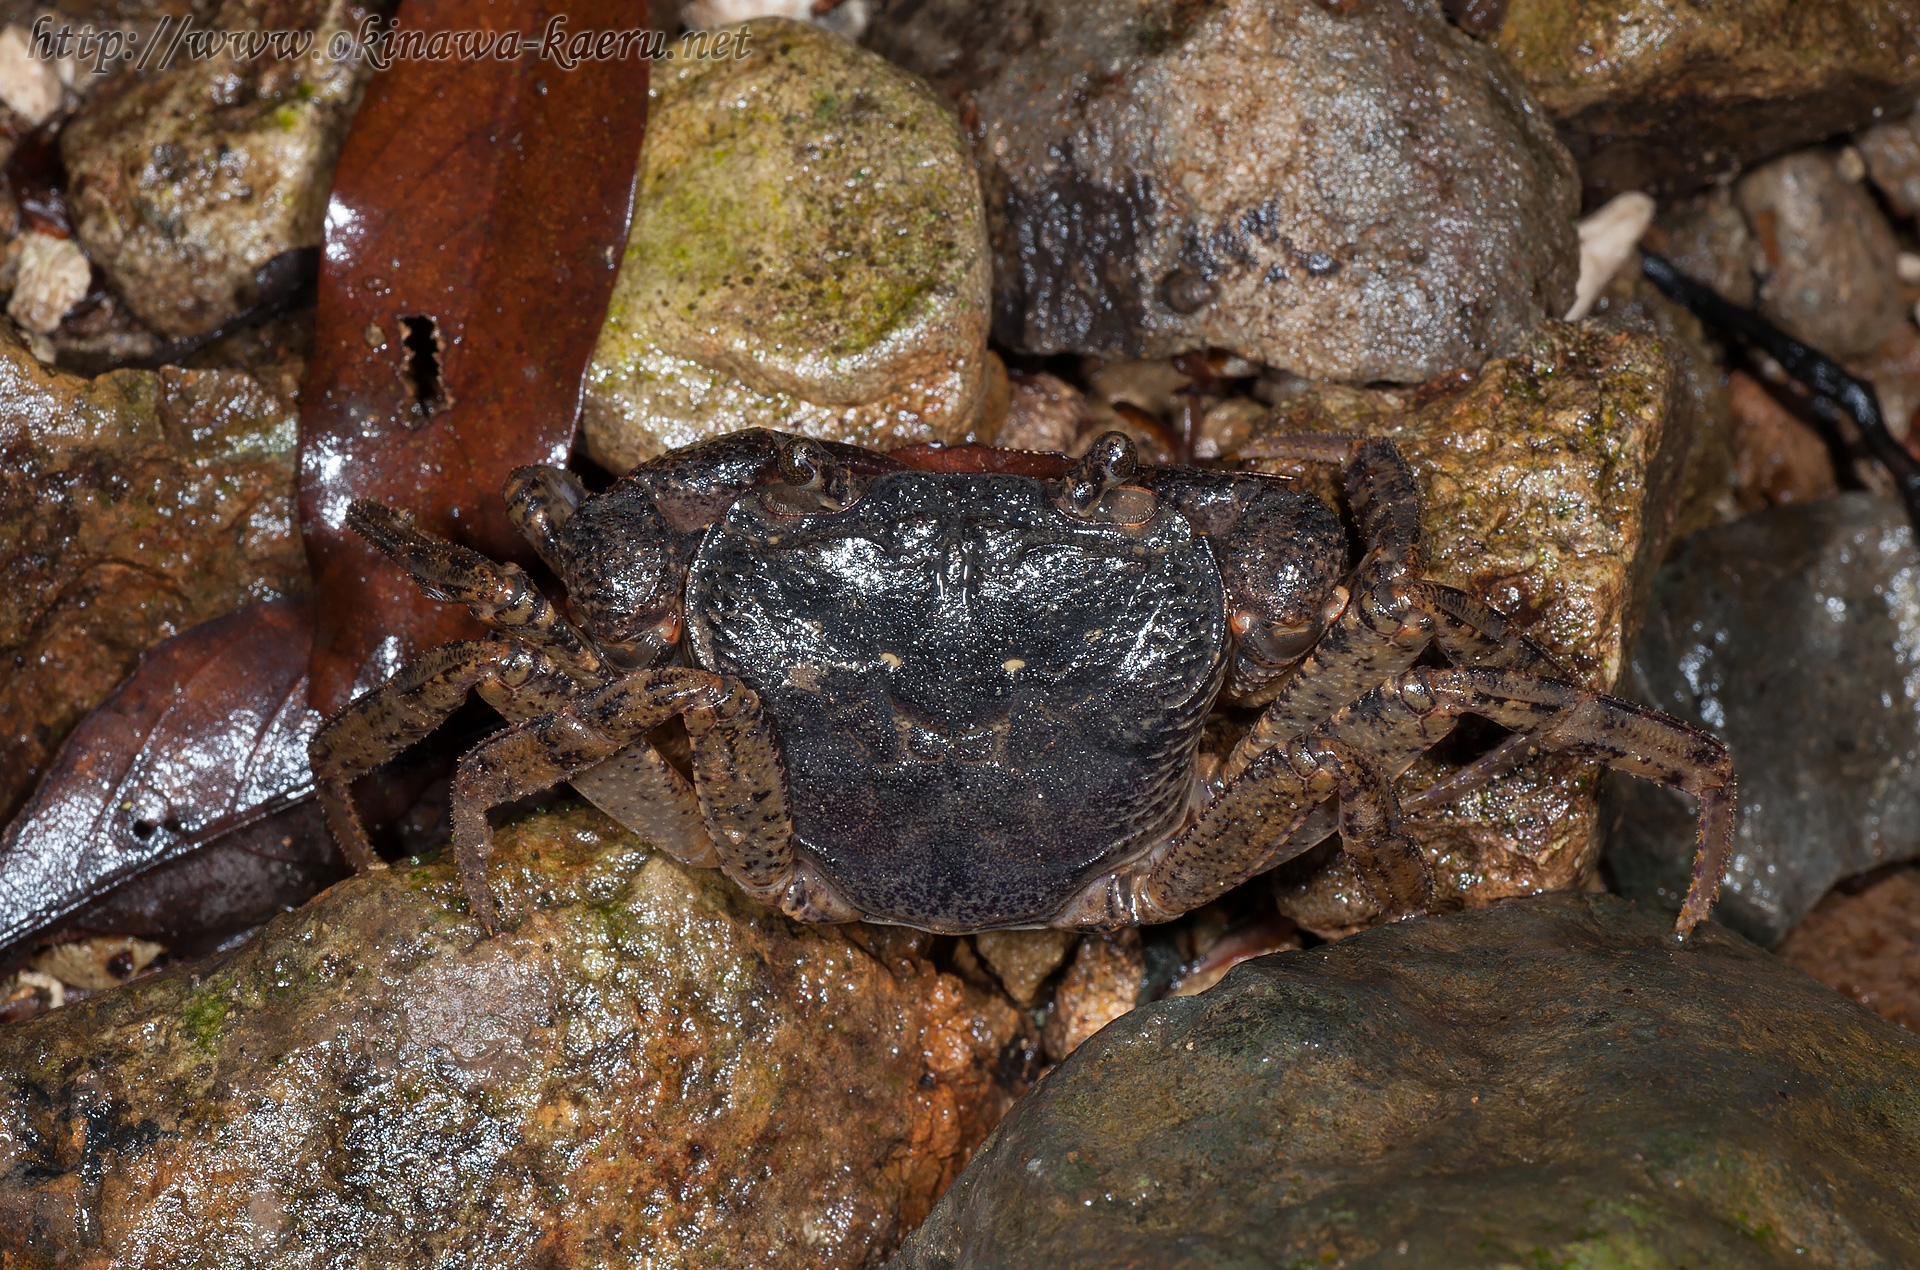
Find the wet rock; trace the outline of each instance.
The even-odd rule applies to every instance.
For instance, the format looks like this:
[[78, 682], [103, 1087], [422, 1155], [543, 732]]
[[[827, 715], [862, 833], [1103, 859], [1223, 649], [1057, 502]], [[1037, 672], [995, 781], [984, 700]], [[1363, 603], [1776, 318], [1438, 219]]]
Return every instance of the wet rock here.
[[1145, 1006], [1083, 1047], [1014, 1108], [895, 1262], [903, 1270], [993, 1267], [1303, 1265], [1856, 1266], [1920, 1264], [1920, 1041], [1714, 925], [1676, 947], [1665, 918], [1608, 896], [1560, 896], [1377, 929], [1332, 946], [1264, 958], [1239, 967], [1210, 993]]
[[1833, 157], [1820, 149], [1791, 154], [1748, 173], [1737, 185], [1736, 196], [1754, 234], [1759, 309], [1790, 334], [1832, 356], [1842, 358], [1868, 353], [1882, 343], [1906, 314], [1895, 267], [1898, 249], [1891, 230], [1863, 187], [1847, 181], [1837, 172]]
[[30, 129], [38, 127], [58, 111], [63, 101], [65, 89], [53, 60], [34, 57], [29, 29], [18, 24], [10, 24], [0, 32], [0, 101]]
[[1662, 0], [1513, 0], [1503, 27], [1492, 41], [1559, 126], [1578, 163], [1590, 203], [1636, 189], [1661, 197], [1689, 192], [1750, 163], [1869, 124], [1880, 110], [1904, 109], [1920, 88], [1920, 12], [1902, 0], [1866, 0], [1810, 5], [1791, 0], [1755, 0], [1735, 12], [1717, 6], [1667, 3]]
[[0, 337], [0, 574], [8, 601], [0, 610], [0, 820], [10, 818], [69, 729], [133, 669], [141, 652], [163, 639], [250, 602], [305, 589], [308, 571], [293, 508], [298, 366], [284, 366], [264, 379], [236, 371], [117, 371], [91, 380], [45, 368], [16, 343]]
[[1707, 285], [1732, 302], [1747, 308], [1754, 304], [1753, 243], [1744, 214], [1735, 203], [1731, 187], [1722, 186], [1665, 210], [1656, 221], [1659, 239], [1650, 245], [1673, 263], [1683, 274]]
[[1904, 319], [1895, 324], [1888, 336], [1873, 352], [1847, 362], [1847, 368], [1854, 374], [1869, 381], [1873, 386], [1889, 430], [1898, 439], [1909, 438], [1916, 415], [1920, 415], [1920, 332], [1911, 320]]
[[1778, 953], [1791, 964], [1885, 1018], [1920, 1032], [1920, 869], [1902, 865], [1847, 881], [1823, 898], [1782, 944]]
[[934, 82], [967, 122], [981, 170], [995, 253], [995, 336], [1015, 350], [1145, 358], [1212, 346], [1310, 377], [1411, 382], [1509, 350], [1524, 330], [1569, 308], [1577, 272], [1575, 171], [1545, 122], [1500, 60], [1424, 4], [1325, 5], [1311, 0], [1239, 0], [1204, 6], [1153, 0], [1025, 0], [986, 7], [962, 0], [897, 0], [877, 14], [868, 43]]
[[1675, 542], [1708, 525], [1729, 521], [1739, 514], [1736, 499], [1735, 415], [1729, 400], [1728, 373], [1721, 351], [1695, 315], [1668, 298], [1644, 275], [1637, 251], [1620, 269], [1596, 303], [1592, 316], [1610, 326], [1635, 329], [1658, 338], [1691, 397], [1691, 412], [1677, 425], [1692, 431], [1686, 471], [1668, 541]]
[[347, 0], [225, 0], [204, 24], [216, 30], [313, 30], [313, 56], [278, 59], [267, 53], [249, 62], [224, 50], [206, 59], [181, 59], [173, 69], [119, 77], [113, 89], [96, 94], [62, 130], [60, 144], [70, 180], [68, 198], [80, 244], [139, 320], [159, 336], [177, 338], [212, 331], [256, 301], [256, 272], [287, 250], [319, 246], [335, 160], [371, 67], [360, 58], [334, 61], [328, 49], [334, 34], [358, 27], [368, 10]]
[[1018, 1012], [915, 957], [879, 961], [837, 927], [800, 927], [749, 902], [715, 873], [682, 868], [588, 810], [537, 814], [501, 831], [492, 875], [510, 918], [501, 935], [485, 941], [465, 914], [452, 862], [410, 863], [341, 884], [223, 960], [171, 971], [0, 1031], [0, 1064], [11, 1078], [0, 1098], [0, 1257], [35, 1266], [83, 1249], [103, 1264], [233, 1263], [254, 1266], [469, 1264], [864, 1266], [875, 1264], [922, 1215], [1005, 1105], [995, 1078], [1000, 1052], [1019, 1032]]
[[[1363, 433], [1391, 437], [1411, 464], [1423, 496], [1430, 576], [1466, 590], [1508, 616], [1599, 691], [1617, 680], [1655, 569], [1684, 513], [1679, 496], [1704, 430], [1694, 425], [1692, 385], [1665, 343], [1647, 330], [1590, 323], [1547, 323], [1530, 337], [1525, 354], [1488, 363], [1476, 378], [1440, 380], [1432, 389], [1382, 391], [1310, 385], [1283, 400], [1245, 448], [1256, 453], [1260, 436], [1300, 432]], [[1504, 896], [1584, 885], [1591, 877], [1601, 846], [1594, 765], [1545, 755], [1451, 806], [1409, 817], [1408, 830], [1434, 867], [1442, 906], [1484, 904]], [[1372, 922], [1376, 911], [1332, 842], [1275, 872], [1282, 912], [1310, 930], [1330, 935]], [[1402, 791], [1423, 788], [1465, 755], [1424, 757], [1403, 780]], [[1324, 477], [1325, 471], [1267, 460], [1260, 467]]]
[[1139, 931], [1126, 929], [1117, 932], [1085, 935], [1057, 990], [1042, 1034], [1046, 1053], [1053, 1062], [1061, 1061], [1097, 1032], [1139, 1004], [1145, 979], [1145, 967]]
[[582, 427], [589, 455], [616, 473], [665, 450], [739, 428], [767, 426], [880, 447], [962, 437], [987, 406], [989, 370], [985, 345], [990, 271], [977, 184], [959, 126], [922, 83], [837, 36], [782, 18], [749, 23], [750, 56], [657, 64], [632, 234], [589, 373]]
[[1902, 216], [1920, 215], [1920, 115], [1908, 114], [1898, 119], [1872, 127], [1855, 138], [1856, 147], [1866, 166], [1867, 174], [1893, 211]]
[[995, 974], [1010, 996], [1023, 1007], [1030, 1007], [1037, 1003], [1041, 986], [1062, 964], [1073, 949], [1078, 937], [1071, 931], [1046, 929], [983, 932], [972, 939], [980, 957]]
[[1789, 412], [1760, 382], [1742, 372], [1735, 372], [1729, 377], [1728, 397], [1735, 415], [1736, 499], [1740, 512], [1750, 512], [1769, 505], [1802, 502], [1828, 497], [1838, 492], [1832, 459], [1824, 441], [1813, 429]]
[[1052, 374], [1038, 373], [1012, 377], [1008, 411], [993, 444], [1008, 448], [1067, 452], [1091, 419], [1088, 405], [1079, 390]]
[[[1768, 947], [1779, 942], [1838, 880], [1889, 862], [1920, 857], [1920, 561], [1907, 520], [1898, 503], [1867, 494], [1847, 494], [1814, 502], [1776, 507], [1694, 536], [1659, 575], [1623, 693], [1713, 731], [1728, 743], [1738, 773], [1740, 814], [1732, 860], [1715, 917]], [[1622, 892], [1677, 909], [1693, 847], [1690, 800], [1638, 782], [1623, 781], [1609, 791], [1616, 820], [1606, 858]]]

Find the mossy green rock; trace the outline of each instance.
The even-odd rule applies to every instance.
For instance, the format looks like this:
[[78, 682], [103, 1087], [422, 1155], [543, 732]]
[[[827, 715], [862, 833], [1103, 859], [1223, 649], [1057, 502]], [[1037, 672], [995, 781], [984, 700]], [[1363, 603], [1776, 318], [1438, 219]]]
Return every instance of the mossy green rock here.
[[894, 1264], [900, 1270], [1030, 1267], [1562, 1267], [1607, 1270], [1774, 1266], [1887, 1267], [1920, 1263], [1920, 1039], [1711, 924], [1679, 946], [1665, 917], [1609, 896], [1552, 896], [1373, 930], [1331, 946], [1261, 958], [1235, 968], [1215, 990], [1140, 1007], [1087, 1042], [1010, 1112]]
[[1736, 6], [1654, 0], [1514, 0], [1493, 42], [1557, 124], [1577, 160], [1591, 201], [1638, 188], [1663, 196], [1695, 189], [1753, 162], [1854, 129], [1909, 103], [1920, 88], [1920, 8], [1910, 0], [1748, 0]]
[[204, 59], [180, 53], [170, 69], [128, 76], [93, 97], [60, 133], [77, 236], [88, 257], [105, 272], [116, 293], [148, 329], [168, 339], [213, 331], [256, 301], [256, 271], [286, 250], [320, 246], [334, 165], [372, 67], [358, 56], [338, 61], [328, 53], [332, 42], [364, 21], [368, 11], [348, 0], [225, 0], [195, 31], [312, 31], [310, 56], [239, 58], [227, 49]]
[[[1450, 376], [1414, 390], [1374, 390], [1315, 384], [1282, 401], [1269, 418], [1221, 441], [1224, 456], [1259, 455], [1263, 436], [1305, 432], [1378, 435], [1393, 439], [1412, 468], [1421, 496], [1430, 577], [1468, 592], [1510, 618], [1597, 691], [1609, 691], [1618, 679], [1656, 570], [1686, 509], [1681, 492], [1712, 487], [1695, 471], [1711, 432], [1679, 346], [1647, 326], [1548, 322], [1525, 337], [1522, 354], [1489, 362], [1476, 376]], [[1602, 846], [1596, 764], [1548, 753], [1453, 804], [1408, 817], [1407, 829], [1432, 864], [1442, 907], [1483, 904], [1505, 896], [1579, 887], [1590, 881]], [[1377, 909], [1331, 842], [1276, 872], [1282, 910], [1310, 929], [1331, 934], [1377, 921]], [[1450, 768], [1431, 756], [1408, 773], [1402, 789], [1423, 788]], [[1327, 481], [1327, 470], [1263, 459], [1261, 466]]]
[[984, 404], [990, 267], [978, 183], [960, 126], [920, 80], [853, 44], [804, 23], [764, 18], [746, 25], [746, 56], [657, 63], [632, 233], [589, 374], [582, 430], [591, 456], [618, 472], [663, 451], [739, 429], [761, 425], [879, 447], [962, 437]]
[[467, 915], [451, 862], [409, 863], [339, 884], [218, 963], [178, 969], [0, 1031], [0, 1267], [758, 1266], [849, 1267], [874, 1264], [919, 1220], [1006, 1104], [994, 1072], [1021, 1025], [1016, 1012], [865, 927], [801, 927], [749, 901], [715, 873], [683, 868], [588, 809], [539, 814], [501, 830], [491, 873], [507, 927], [485, 940]]

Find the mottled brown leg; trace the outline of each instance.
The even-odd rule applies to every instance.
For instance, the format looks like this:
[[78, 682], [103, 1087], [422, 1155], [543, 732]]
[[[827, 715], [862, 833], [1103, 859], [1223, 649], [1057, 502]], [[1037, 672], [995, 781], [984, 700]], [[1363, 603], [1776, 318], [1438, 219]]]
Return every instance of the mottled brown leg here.
[[479, 553], [420, 530], [409, 515], [371, 500], [356, 500], [349, 508], [347, 524], [407, 571], [426, 596], [438, 601], [465, 605], [478, 621], [541, 651], [583, 687], [599, 687], [613, 677], [599, 654], [558, 611], [517, 564], [494, 562]]
[[1386, 920], [1397, 920], [1426, 912], [1433, 899], [1433, 879], [1424, 857], [1400, 828], [1400, 811], [1393, 791], [1391, 775], [1358, 749], [1315, 735], [1303, 747], [1334, 779], [1340, 807], [1339, 829], [1344, 852]]
[[1476, 714], [1517, 731], [1532, 751], [1549, 750], [1599, 760], [1614, 768], [1694, 795], [1699, 801], [1699, 827], [1693, 880], [1675, 928], [1684, 936], [1707, 917], [1725, 867], [1734, 825], [1735, 781], [1730, 755], [1719, 739], [1661, 713], [1571, 684], [1518, 672], [1482, 667], [1407, 670], [1315, 731], [1367, 754], [1385, 771], [1401, 771], [1462, 714]]
[[459, 641], [433, 649], [405, 665], [382, 684], [356, 698], [324, 724], [309, 745], [310, 764], [316, 780], [317, 794], [335, 838], [352, 865], [360, 872], [385, 866], [373, 852], [348, 790], [353, 780], [374, 770], [439, 727], [477, 688], [488, 702], [511, 717], [542, 713], [564, 703], [575, 691], [574, 685], [543, 655], [521, 643], [505, 641]]
[[578, 477], [562, 468], [549, 465], [532, 465], [514, 469], [503, 490], [509, 520], [555, 573], [564, 576], [565, 564], [559, 549], [559, 532], [590, 494]]
[[[1214, 899], [1254, 875], [1315, 844], [1336, 826], [1364, 884], [1385, 912], [1397, 918], [1423, 912], [1431, 900], [1431, 878], [1417, 849], [1398, 831], [1399, 816], [1389, 778], [1382, 766], [1352, 745], [1317, 731], [1263, 755], [1224, 789], [1189, 826], [1146, 857], [1097, 881], [1055, 917], [1054, 925], [1095, 929], [1166, 921]], [[1338, 822], [1327, 820], [1317, 806], [1326, 798], [1338, 799]]]
[[1283, 685], [1246, 734], [1223, 761], [1215, 779], [1222, 788], [1252, 765], [1257, 758], [1293, 737], [1300, 736], [1389, 677], [1410, 667], [1433, 638], [1433, 620], [1414, 600], [1415, 585], [1385, 580], [1364, 589], [1356, 588], [1353, 599]]
[[484, 876], [492, 839], [486, 809], [538, 791], [602, 763], [644, 739], [644, 734], [675, 716], [683, 717], [693, 741], [693, 768], [707, 827], [724, 870], [752, 896], [777, 905], [784, 900], [793, 872], [791, 821], [783, 767], [755, 695], [738, 681], [695, 669], [671, 667], [638, 671], [549, 713], [488, 738], [462, 759], [455, 776], [452, 807], [456, 861], [475, 914], [490, 935], [496, 926], [494, 898]]
[[1163, 921], [1210, 901], [1239, 883], [1313, 845], [1325, 830], [1313, 804], [1338, 794], [1343, 847], [1386, 914], [1400, 917], [1424, 907], [1429, 881], [1415, 850], [1398, 829], [1390, 782], [1466, 714], [1476, 714], [1517, 731], [1531, 751], [1552, 750], [1592, 759], [1695, 795], [1701, 804], [1694, 878], [1675, 929], [1684, 936], [1706, 917], [1726, 864], [1734, 823], [1734, 778], [1730, 757], [1719, 740], [1666, 715], [1562, 681], [1484, 666], [1405, 670], [1300, 736], [1261, 754], [1223, 789], [1191, 825], [1149, 856], [1104, 878], [1064, 910], [1056, 924], [1092, 927]]

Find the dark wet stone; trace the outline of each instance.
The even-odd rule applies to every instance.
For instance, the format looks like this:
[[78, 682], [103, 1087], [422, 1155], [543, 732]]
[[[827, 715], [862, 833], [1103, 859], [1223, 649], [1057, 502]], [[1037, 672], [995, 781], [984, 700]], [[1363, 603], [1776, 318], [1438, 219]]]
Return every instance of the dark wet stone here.
[[[1857, 493], [1772, 508], [1694, 536], [1657, 576], [1648, 616], [1620, 691], [1717, 733], [1732, 751], [1739, 781], [1740, 817], [1730, 869], [1714, 916], [1760, 943], [1776, 945], [1838, 880], [1888, 862], [1920, 857], [1920, 562], [1904, 512], [1894, 501]], [[1622, 891], [1677, 909], [1693, 851], [1693, 813], [1686, 797], [1625, 780], [1608, 784], [1612, 830], [1606, 859]]]
[[1646, 0], [1515, 0], [1493, 42], [1555, 121], [1578, 161], [1590, 203], [1633, 189], [1664, 197], [1697, 189], [1750, 164], [1858, 127], [1909, 103], [1920, 86], [1920, 9], [1908, 0], [1849, 0], [1810, 4], [1800, 0], [1750, 0], [1737, 6]]
[[1210, 346], [1315, 378], [1411, 382], [1506, 351], [1541, 318], [1562, 316], [1574, 298], [1576, 173], [1544, 119], [1500, 60], [1423, 3], [1322, 4], [1316, 0], [1238, 0], [1202, 5], [1173, 0], [1018, 0], [987, 6], [967, 0], [895, 0], [875, 16], [868, 43], [928, 79], [953, 103], [975, 146], [995, 255], [994, 334], [1019, 351], [1149, 358]]
[[1736, 305], [1751, 307], [1754, 302], [1753, 244], [1745, 216], [1734, 202], [1731, 188], [1722, 186], [1664, 209], [1655, 222], [1660, 239], [1652, 245], [1686, 276], [1708, 285]]
[[1666, 916], [1609, 896], [1577, 895], [1511, 901], [1486, 910], [1375, 929], [1333, 945], [1249, 961], [1209, 992], [1141, 1007], [1084, 1045], [1010, 1112], [893, 1265], [902, 1270], [960, 1267], [1545, 1266], [1640, 1267], [1883, 1266], [1920, 1264], [1920, 1041], [1715, 925], [1676, 946]]
[[797, 925], [748, 901], [714, 872], [682, 868], [588, 809], [538, 814], [501, 830], [491, 876], [508, 921], [498, 937], [479, 940], [450, 861], [408, 863], [341, 883], [222, 961], [175, 969], [0, 1031], [0, 1265], [241, 1266], [872, 1266], [918, 1221], [1006, 1105], [1003, 1053], [1025, 1056], [1032, 1044], [1015, 1007], [934, 968], [923, 934]]

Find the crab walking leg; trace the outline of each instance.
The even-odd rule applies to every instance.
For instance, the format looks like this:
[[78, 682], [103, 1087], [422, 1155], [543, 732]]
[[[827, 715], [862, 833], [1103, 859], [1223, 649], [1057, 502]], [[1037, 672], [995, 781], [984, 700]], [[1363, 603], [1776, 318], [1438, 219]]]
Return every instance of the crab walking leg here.
[[455, 775], [452, 804], [455, 856], [474, 912], [489, 935], [496, 927], [496, 907], [484, 873], [493, 842], [486, 809], [549, 787], [599, 765], [643, 740], [645, 733], [680, 715], [693, 738], [693, 766], [706, 823], [723, 870], [755, 898], [777, 904], [785, 897], [794, 868], [790, 811], [784, 772], [756, 696], [738, 681], [701, 670], [673, 667], [639, 671], [487, 739], [462, 758]]
[[1682, 936], [1707, 917], [1726, 865], [1734, 825], [1735, 779], [1730, 755], [1719, 739], [1659, 712], [1562, 681], [1484, 666], [1410, 670], [1396, 677], [1318, 730], [1381, 757], [1390, 770], [1400, 770], [1463, 714], [1475, 714], [1515, 730], [1534, 748], [1599, 760], [1616, 769], [1691, 794], [1699, 800], [1699, 824], [1693, 879], [1675, 927]]
[[1239, 451], [1241, 457], [1290, 459], [1340, 465], [1351, 511], [1370, 553], [1400, 566], [1401, 570], [1417, 573], [1425, 562], [1420, 523], [1420, 496], [1411, 472], [1391, 440], [1339, 434], [1298, 434], [1269, 437]]
[[517, 564], [495, 562], [479, 553], [421, 530], [409, 515], [365, 498], [350, 504], [346, 523], [406, 571], [426, 595], [441, 602], [463, 604], [481, 623], [540, 650], [584, 687], [600, 687], [612, 678], [601, 657], [558, 611]]
[[[1359, 874], [1384, 911], [1397, 918], [1426, 910], [1433, 886], [1422, 856], [1398, 830], [1399, 816], [1387, 771], [1377, 758], [1342, 740], [1316, 731], [1262, 756], [1204, 809], [1197, 820], [1147, 856], [1098, 879], [1055, 916], [1054, 926], [1099, 929], [1166, 921], [1210, 901], [1250, 877], [1316, 844], [1336, 825]], [[1338, 799], [1338, 822], [1329, 822], [1319, 805], [1330, 797]]]
[[[1504, 618], [1460, 590], [1431, 582], [1382, 580], [1357, 594], [1222, 764], [1216, 779], [1222, 783], [1241, 773], [1260, 754], [1328, 718], [1389, 677], [1409, 669], [1431, 643], [1457, 664], [1495, 667], [1565, 680], [1574, 678], [1542, 646], [1512, 630]], [[1508, 744], [1450, 777], [1422, 800], [1420, 807], [1436, 805], [1482, 786], [1526, 757], [1525, 747]]]
[[1104, 925], [1118, 921], [1159, 922], [1209, 902], [1245, 879], [1285, 861], [1316, 842], [1325, 826], [1311, 804], [1338, 792], [1344, 849], [1385, 910], [1405, 914], [1420, 888], [1409, 871], [1387, 777], [1405, 769], [1465, 714], [1477, 714], [1520, 732], [1532, 749], [1568, 752], [1692, 794], [1699, 799], [1699, 831], [1692, 883], [1675, 928], [1685, 936], [1707, 916], [1725, 868], [1734, 827], [1735, 785], [1730, 756], [1719, 740], [1666, 715], [1564, 682], [1486, 666], [1406, 670], [1309, 731], [1258, 756], [1185, 830], [1147, 857], [1113, 874], [1075, 901], [1062, 924]]
[[483, 698], [508, 717], [526, 717], [557, 708], [577, 692], [576, 686], [543, 655], [518, 641], [459, 641], [435, 648], [405, 664], [382, 684], [360, 695], [324, 724], [308, 746], [318, 796], [334, 836], [356, 871], [385, 867], [373, 852], [348, 790], [352, 781], [380, 766], [439, 726], [478, 688]]

